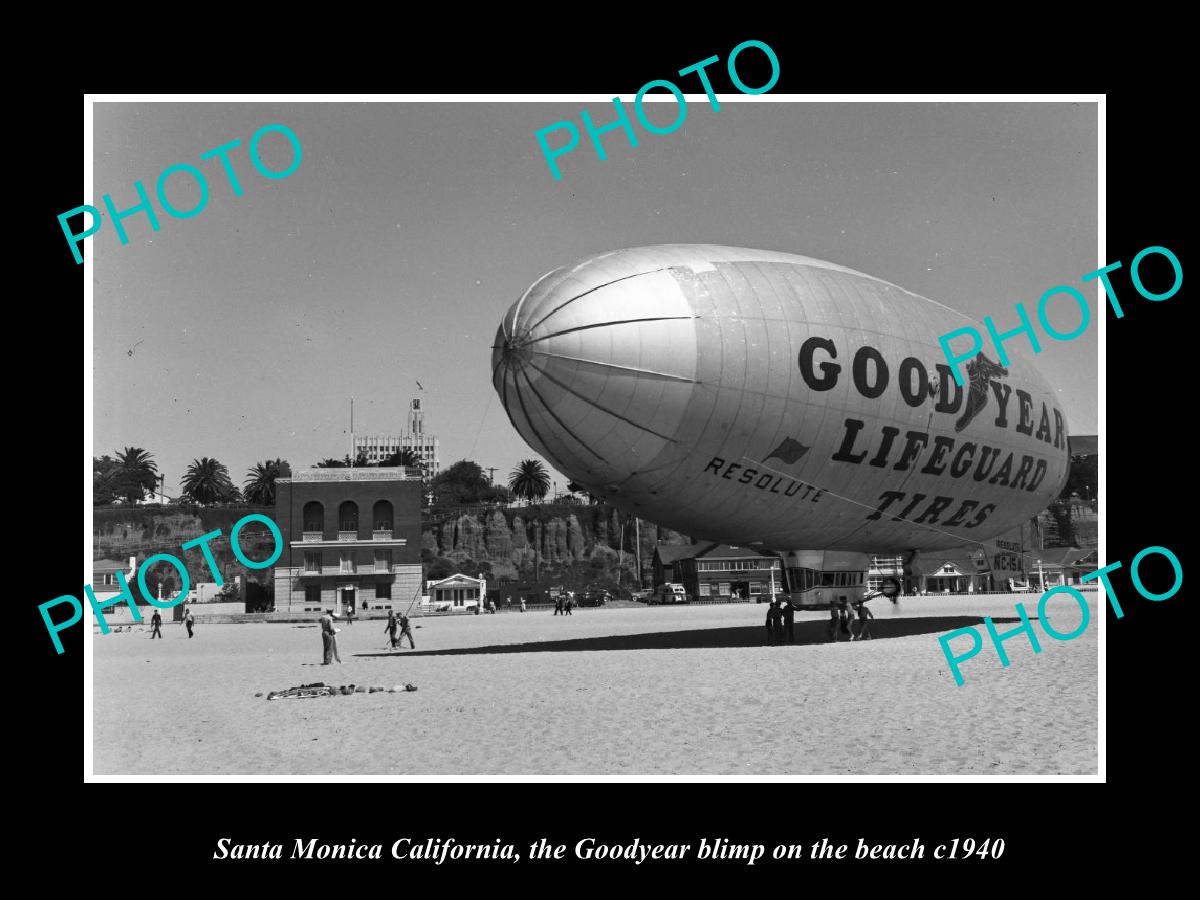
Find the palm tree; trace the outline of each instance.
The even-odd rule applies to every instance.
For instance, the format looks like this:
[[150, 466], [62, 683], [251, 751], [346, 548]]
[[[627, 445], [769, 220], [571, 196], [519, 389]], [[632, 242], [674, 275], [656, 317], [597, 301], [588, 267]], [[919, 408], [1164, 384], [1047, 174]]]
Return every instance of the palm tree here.
[[514, 496], [531, 501], [542, 498], [549, 492], [551, 480], [546, 468], [538, 459], [527, 459], [521, 461], [509, 476], [509, 487]]
[[183, 496], [199, 504], [223, 502], [234, 502], [240, 498], [240, 493], [229, 477], [227, 467], [215, 459], [204, 457], [193, 461], [182, 480]]
[[249, 470], [243, 486], [243, 494], [246, 501], [252, 505], [271, 506], [275, 504], [276, 489], [275, 482], [278, 477], [290, 477], [291, 471], [287, 460], [275, 459], [259, 463]]
[[112, 473], [111, 488], [116, 495], [131, 503], [142, 500], [146, 490], [153, 491], [157, 485], [158, 477], [157, 468], [150, 453], [143, 448], [127, 447], [123, 450], [116, 453], [117, 469]]

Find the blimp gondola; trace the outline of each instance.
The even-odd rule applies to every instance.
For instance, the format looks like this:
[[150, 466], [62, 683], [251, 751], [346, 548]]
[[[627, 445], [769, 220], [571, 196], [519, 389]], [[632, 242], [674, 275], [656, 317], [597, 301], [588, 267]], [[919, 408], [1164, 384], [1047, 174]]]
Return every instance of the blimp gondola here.
[[845, 266], [788, 253], [707, 245], [663, 245], [608, 252], [550, 272], [538, 279], [504, 315], [493, 346], [493, 384], [513, 425], [531, 446], [571, 479], [617, 508], [695, 537], [780, 552], [794, 591], [827, 601], [825, 586], [860, 591], [870, 554], [892, 553], [912, 559], [922, 551], [979, 546], [1035, 516], [1061, 491], [1070, 467], [1066, 418], [1049, 385], [1010, 341], [1005, 364], [981, 352], [964, 367], [962, 386], [954, 380], [937, 337], [975, 321], [950, 307]]

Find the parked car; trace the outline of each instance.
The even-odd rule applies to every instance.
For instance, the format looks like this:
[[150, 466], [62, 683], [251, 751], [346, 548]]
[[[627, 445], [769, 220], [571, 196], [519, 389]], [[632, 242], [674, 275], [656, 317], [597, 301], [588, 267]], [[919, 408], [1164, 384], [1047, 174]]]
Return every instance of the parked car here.
[[595, 607], [602, 606], [610, 600], [611, 596], [607, 590], [599, 589], [588, 589], [581, 594], [578, 602], [581, 607]]

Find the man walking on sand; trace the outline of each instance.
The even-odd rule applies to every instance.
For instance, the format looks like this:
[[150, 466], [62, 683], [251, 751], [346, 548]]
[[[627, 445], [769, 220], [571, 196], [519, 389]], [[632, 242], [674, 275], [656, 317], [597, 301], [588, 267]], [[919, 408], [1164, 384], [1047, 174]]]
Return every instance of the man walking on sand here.
[[156, 608], [151, 619], [152, 629], [151, 639], [157, 636], [160, 640], [163, 638], [161, 631], [161, 624], [162, 620], [159, 612]]
[[186, 611], [182, 620], [182, 624], [186, 625], [189, 639], [193, 637], [194, 618], [190, 609]]
[[781, 641], [786, 637], [786, 642], [790, 644], [794, 642], [794, 613], [795, 611], [790, 599], [781, 600], [782, 612], [780, 635]]
[[397, 634], [398, 622], [394, 611], [389, 610], [387, 623], [385, 626], [385, 632], [389, 634], [390, 640], [390, 648], [395, 649], [398, 642]]
[[338, 663], [342, 662], [339, 655], [336, 640], [337, 630], [334, 626], [333, 621], [334, 615], [330, 608], [319, 619], [323, 644], [324, 657], [322, 665], [330, 665], [335, 658]]
[[402, 641], [406, 635], [410, 642], [410, 648], [415, 650], [415, 644], [407, 615], [402, 612], [399, 618], [400, 630], [400, 636], [397, 642], [402, 647]]

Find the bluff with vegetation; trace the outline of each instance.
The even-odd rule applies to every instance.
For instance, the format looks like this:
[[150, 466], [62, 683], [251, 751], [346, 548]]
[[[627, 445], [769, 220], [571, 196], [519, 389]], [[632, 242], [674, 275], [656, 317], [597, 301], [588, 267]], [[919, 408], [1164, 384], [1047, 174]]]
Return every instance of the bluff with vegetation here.
[[639, 529], [642, 569], [648, 573], [656, 544], [690, 544], [690, 538], [643, 520], [636, 530], [633, 521], [606, 504], [571, 504], [564, 503], [473, 510], [469, 512], [434, 511], [428, 519], [423, 532], [423, 555], [427, 568], [427, 577], [435, 578], [458, 571], [473, 575], [483, 572], [497, 578], [528, 580], [540, 570], [542, 579], [577, 583], [581, 581], [616, 582], [621, 567], [620, 582], [628, 586], [635, 578], [635, 550]]
[[[140, 562], [158, 553], [171, 554], [185, 563], [191, 584], [214, 581], [213, 576], [198, 546], [190, 552], [181, 552], [182, 543], [219, 529], [222, 536], [209, 542], [217, 566], [226, 582], [241, 574], [247, 584], [270, 585], [273, 570], [250, 570], [237, 561], [230, 546], [229, 535], [234, 524], [245, 515], [257, 513], [269, 516], [274, 512], [270, 507], [169, 505], [165, 506], [127, 506], [93, 507], [93, 557], [125, 561], [134, 556]], [[266, 559], [273, 551], [273, 540], [262, 523], [249, 523], [239, 535], [240, 546], [251, 559]], [[164, 597], [176, 595], [179, 587], [179, 575], [170, 563], [155, 563], [147, 576], [147, 584], [154, 592], [161, 580]], [[247, 599], [253, 601], [258, 592], [250, 588]]]
[[[606, 504], [563, 503], [508, 507], [433, 508], [425, 517], [421, 544], [426, 578], [439, 578], [456, 572], [525, 581], [540, 573], [542, 582], [630, 584], [635, 580], [635, 529], [632, 521]], [[94, 508], [94, 557], [124, 560], [135, 555], [139, 562], [157, 553], [168, 553], [184, 560], [193, 583], [213, 580], [200, 551], [180, 553], [181, 544], [219, 528], [223, 537], [209, 543], [217, 564], [226, 579], [240, 573], [249, 581], [270, 585], [271, 570], [247, 570], [233, 555], [227, 538], [234, 523], [249, 513], [273, 514], [270, 507], [229, 506], [99, 507]], [[656, 544], [689, 544], [689, 537], [642, 520], [639, 530], [643, 571], [648, 573]], [[265, 528], [255, 522], [244, 531], [242, 545], [251, 558], [265, 559], [273, 547], [269, 534], [251, 539], [250, 532], [265, 532]], [[147, 580], [153, 591], [162, 579], [165, 596], [178, 590], [178, 578], [169, 564], [157, 563]]]

